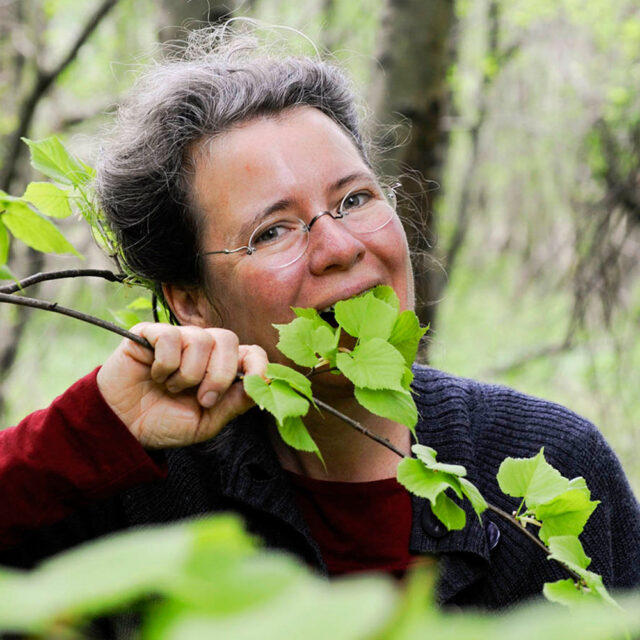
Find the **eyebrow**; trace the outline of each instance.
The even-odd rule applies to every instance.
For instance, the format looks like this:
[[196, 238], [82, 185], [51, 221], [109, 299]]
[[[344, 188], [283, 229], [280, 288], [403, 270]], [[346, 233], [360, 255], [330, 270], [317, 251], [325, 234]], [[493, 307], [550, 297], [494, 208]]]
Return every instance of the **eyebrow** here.
[[[242, 238], [248, 238], [251, 233], [267, 218], [273, 214], [290, 208], [294, 202], [292, 199], [285, 198], [277, 201], [269, 205], [239, 227], [238, 233], [238, 242]], [[375, 181], [375, 177], [370, 172], [362, 171], [358, 171], [347, 175], [340, 178], [329, 185], [328, 192], [333, 193], [357, 180], [365, 179], [371, 181]]]

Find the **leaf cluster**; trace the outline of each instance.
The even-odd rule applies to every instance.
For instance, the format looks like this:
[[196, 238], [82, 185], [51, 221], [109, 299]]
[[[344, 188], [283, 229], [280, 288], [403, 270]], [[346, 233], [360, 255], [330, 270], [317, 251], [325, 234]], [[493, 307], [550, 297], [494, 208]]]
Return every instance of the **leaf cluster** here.
[[546, 461], [543, 447], [538, 454], [531, 458], [505, 458], [496, 476], [501, 490], [508, 495], [523, 499], [513, 517], [524, 527], [532, 525], [538, 528], [538, 536], [549, 548], [549, 558], [558, 562], [575, 574], [577, 579], [568, 579], [545, 585], [544, 592], [549, 599], [567, 604], [573, 603], [581, 597], [597, 598], [613, 603], [603, 584], [600, 576], [587, 570], [591, 560], [585, 554], [578, 537], [599, 502], [591, 500], [591, 495], [584, 479], [580, 476], [570, 480], [561, 475], [555, 468]]
[[[296, 318], [286, 325], [274, 325], [279, 332], [278, 349], [295, 364], [313, 373], [324, 370], [343, 375], [353, 383], [355, 396], [360, 404], [376, 415], [395, 420], [413, 430], [417, 421], [417, 411], [410, 388], [413, 375], [410, 368], [415, 358], [419, 342], [426, 330], [420, 327], [418, 319], [411, 310], [400, 311], [398, 298], [390, 287], [378, 286], [370, 291], [350, 299], [337, 302], [334, 309], [335, 327], [314, 308], [293, 308]], [[313, 452], [320, 456], [320, 451], [309, 434], [302, 420], [313, 401], [309, 379], [295, 369], [282, 365], [270, 364], [266, 372], [267, 380], [249, 375], [244, 382], [245, 391], [261, 408], [270, 412], [275, 418], [281, 436], [286, 443], [299, 450]]]
[[466, 477], [466, 470], [464, 466], [437, 462], [435, 450], [427, 446], [416, 444], [411, 448], [416, 458], [404, 458], [398, 466], [397, 479], [402, 484], [412, 493], [429, 500], [433, 514], [450, 530], [459, 530], [465, 527], [466, 521], [466, 515], [463, 509], [447, 495], [446, 491], [450, 489], [456, 494], [459, 499], [467, 498], [479, 518], [486, 508], [487, 504], [480, 492]]
[[57, 182], [30, 182], [21, 198], [0, 191], [0, 279], [15, 279], [7, 265], [11, 235], [37, 251], [62, 254], [69, 253], [80, 255], [49, 218], [66, 218], [75, 210], [83, 214], [88, 221], [94, 208], [90, 200], [90, 185], [95, 173], [93, 169], [79, 159], [69, 153], [57, 137], [53, 136], [40, 141], [22, 140], [29, 146], [32, 166]]

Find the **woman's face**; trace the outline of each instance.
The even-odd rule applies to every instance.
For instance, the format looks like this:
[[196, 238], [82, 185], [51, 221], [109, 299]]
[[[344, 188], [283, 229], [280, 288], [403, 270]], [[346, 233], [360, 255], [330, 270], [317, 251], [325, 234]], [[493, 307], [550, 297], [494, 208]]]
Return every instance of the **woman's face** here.
[[[266, 216], [290, 213], [308, 223], [319, 212], [334, 208], [349, 190], [374, 177], [352, 141], [337, 124], [318, 110], [310, 107], [298, 107], [279, 116], [254, 119], [233, 129], [212, 142], [206, 152], [198, 154], [195, 166], [194, 194], [199, 210], [204, 216], [202, 251], [233, 249], [248, 244], [249, 237], [268, 209], [277, 211]], [[290, 307], [311, 307], [321, 310], [339, 301], [381, 284], [389, 285], [396, 291], [403, 309], [414, 308], [413, 284], [406, 237], [399, 219], [394, 215], [390, 223], [373, 233], [357, 235], [349, 231], [342, 221], [323, 215], [312, 227], [306, 252], [294, 263], [282, 268], [264, 268], [256, 257], [245, 252], [204, 256], [213, 306], [207, 323], [233, 330], [244, 344], [259, 344], [266, 350], [271, 361], [285, 361], [275, 347], [278, 337], [272, 323], [287, 323], [295, 317]]]

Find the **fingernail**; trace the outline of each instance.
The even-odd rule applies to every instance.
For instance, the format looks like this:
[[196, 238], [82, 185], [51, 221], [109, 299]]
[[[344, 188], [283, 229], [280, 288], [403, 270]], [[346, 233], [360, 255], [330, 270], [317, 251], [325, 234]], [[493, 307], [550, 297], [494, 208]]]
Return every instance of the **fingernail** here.
[[219, 394], [217, 392], [211, 391], [205, 394], [202, 399], [201, 404], [206, 408], [211, 408], [217, 402]]

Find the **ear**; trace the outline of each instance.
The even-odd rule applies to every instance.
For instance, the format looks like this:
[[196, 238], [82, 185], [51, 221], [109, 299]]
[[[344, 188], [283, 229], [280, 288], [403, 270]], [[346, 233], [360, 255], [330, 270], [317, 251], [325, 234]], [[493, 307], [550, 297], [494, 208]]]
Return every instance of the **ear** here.
[[190, 325], [204, 328], [214, 326], [216, 326], [215, 314], [207, 297], [202, 289], [198, 287], [184, 287], [176, 285], [167, 284], [163, 284], [162, 287], [165, 298], [171, 309], [182, 326]]

